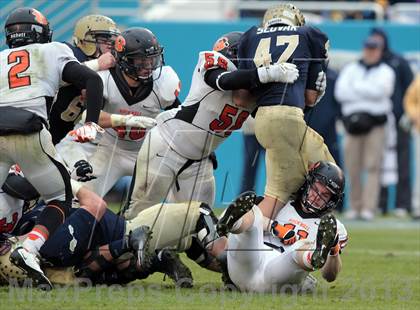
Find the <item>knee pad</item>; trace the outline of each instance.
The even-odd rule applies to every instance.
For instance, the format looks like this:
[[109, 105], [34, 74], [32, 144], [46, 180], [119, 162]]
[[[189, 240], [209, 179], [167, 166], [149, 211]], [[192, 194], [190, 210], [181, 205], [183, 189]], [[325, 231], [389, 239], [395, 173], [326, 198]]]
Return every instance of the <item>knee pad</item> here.
[[198, 240], [205, 246], [219, 237], [216, 230], [217, 218], [214, 214], [212, 210], [206, 203], [202, 203], [199, 208], [200, 214], [196, 226], [196, 231]]

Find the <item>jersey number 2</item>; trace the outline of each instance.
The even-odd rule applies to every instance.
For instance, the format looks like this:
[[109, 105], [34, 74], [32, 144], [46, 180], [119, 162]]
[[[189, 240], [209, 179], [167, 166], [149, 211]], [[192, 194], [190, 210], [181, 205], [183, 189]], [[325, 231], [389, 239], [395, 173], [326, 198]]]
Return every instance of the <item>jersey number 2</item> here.
[[[277, 36], [276, 41], [276, 46], [281, 46], [287, 44], [287, 46], [283, 52], [280, 56], [276, 63], [287, 62], [297, 47], [299, 43], [299, 35], [280, 35], [282, 36]], [[263, 66], [267, 66], [272, 63], [272, 57], [270, 52], [271, 38], [265, 38], [261, 39], [256, 50], [255, 55], [253, 60], [257, 68], [258, 67]]]
[[26, 76], [19, 75], [25, 71], [29, 68], [30, 64], [29, 51], [25, 50], [12, 51], [8, 56], [8, 64], [17, 63], [12, 66], [8, 72], [9, 89], [12, 89], [25, 86], [31, 85], [31, 80], [30, 76], [26, 75]]

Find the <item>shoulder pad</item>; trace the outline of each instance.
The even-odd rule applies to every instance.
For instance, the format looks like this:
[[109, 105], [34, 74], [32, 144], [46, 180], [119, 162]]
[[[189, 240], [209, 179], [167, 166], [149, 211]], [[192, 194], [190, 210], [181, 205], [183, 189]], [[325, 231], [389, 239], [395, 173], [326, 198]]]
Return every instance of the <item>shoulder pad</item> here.
[[224, 69], [228, 71], [233, 71], [237, 70], [236, 66], [226, 57], [220, 53], [215, 51], [202, 51], [201, 53], [200, 51], [197, 67], [200, 73], [204, 76], [207, 71], [210, 70], [220, 68]]
[[78, 61], [75, 56], [71, 48], [67, 45], [63, 43], [59, 42], [50, 42], [52, 43], [44, 44], [43, 45], [43, 46], [47, 46], [46, 48], [61, 58], [72, 58], [75, 60], [73, 61]]
[[[158, 96], [163, 100], [162, 107], [165, 107], [173, 103], [180, 91], [181, 85], [180, 80], [178, 76], [171, 66], [163, 66], [158, 79], [154, 81], [156, 88], [158, 92]], [[154, 76], [158, 77], [159, 72], [154, 72]]]
[[327, 35], [317, 28], [312, 26], [304, 26], [305, 30], [306, 28], [306, 33], [311, 46], [311, 50], [314, 58], [327, 58], [328, 56], [329, 44], [329, 40]]
[[84, 62], [88, 60], [88, 57], [77, 47], [67, 42], [62, 42], [66, 45], [71, 49], [74, 55], [77, 59], [80, 62]]

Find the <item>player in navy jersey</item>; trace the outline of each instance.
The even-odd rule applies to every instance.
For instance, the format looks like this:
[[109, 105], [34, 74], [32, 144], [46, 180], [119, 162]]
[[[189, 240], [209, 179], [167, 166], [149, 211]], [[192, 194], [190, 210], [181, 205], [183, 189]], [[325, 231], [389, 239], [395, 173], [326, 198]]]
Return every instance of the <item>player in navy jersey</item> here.
[[[113, 46], [115, 39], [120, 32], [117, 27], [114, 21], [108, 17], [101, 15], [88, 15], [77, 21], [74, 29], [73, 40], [73, 44], [65, 43], [72, 51], [77, 60], [94, 71], [107, 70], [115, 65], [115, 59], [112, 53]], [[51, 110], [49, 117], [50, 130], [54, 145], [58, 143], [67, 133], [73, 129], [82, 112], [86, 109], [81, 97], [81, 90], [73, 85], [66, 85], [61, 87], [53, 104]]]
[[305, 19], [301, 12], [294, 6], [290, 4], [282, 4], [266, 11], [261, 27], [251, 27], [243, 36], [239, 45], [239, 69], [251, 69], [257, 67], [265, 67], [274, 63], [295, 63], [299, 70], [299, 79], [292, 84], [279, 82], [266, 84], [249, 90], [255, 98], [258, 108], [256, 115], [255, 133], [259, 142], [266, 150], [267, 179], [264, 200], [260, 206], [265, 216], [272, 217], [284, 206], [292, 193], [296, 192], [302, 182], [310, 164], [320, 160], [334, 161], [321, 136], [308, 126], [303, 119], [303, 110], [316, 104], [322, 96], [326, 86], [325, 71], [329, 41], [326, 35], [317, 29], [309, 26], [305, 26]]

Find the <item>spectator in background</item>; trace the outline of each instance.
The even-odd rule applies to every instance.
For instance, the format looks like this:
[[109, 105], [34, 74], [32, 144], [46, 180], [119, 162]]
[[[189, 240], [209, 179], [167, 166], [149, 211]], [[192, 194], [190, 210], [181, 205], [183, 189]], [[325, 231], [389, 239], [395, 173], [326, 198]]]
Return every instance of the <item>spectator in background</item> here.
[[243, 130], [243, 142], [244, 150], [243, 148], [244, 159], [242, 173], [242, 182], [241, 189], [240, 193], [251, 190], [255, 191], [256, 176], [260, 161], [260, 157], [265, 155], [265, 151], [263, 147], [259, 144], [255, 136], [255, 118], [248, 117], [242, 128]]
[[[343, 117], [343, 122], [346, 132], [344, 151], [344, 160], [350, 181], [350, 209], [346, 215], [349, 219], [361, 218], [365, 220], [373, 220], [378, 203], [380, 184], [381, 161], [385, 143], [385, 128], [387, 117], [392, 108], [391, 96], [394, 90], [395, 74], [391, 67], [382, 61], [383, 51], [383, 42], [379, 39], [370, 37], [364, 42], [363, 55], [362, 59], [346, 66], [339, 75], [334, 92], [337, 100], [341, 105], [341, 110]], [[365, 171], [366, 175], [366, 185], [362, 186], [362, 175]]]
[[404, 106], [406, 115], [410, 121], [412, 126], [411, 128], [415, 143], [415, 148], [416, 170], [415, 175], [414, 190], [412, 200], [412, 216], [416, 219], [420, 219], [420, 74], [417, 74], [416, 78], [412, 84], [408, 87], [404, 100]]
[[[395, 84], [394, 91], [392, 95], [393, 112], [395, 117], [396, 124], [399, 124], [403, 113], [403, 99], [406, 91], [413, 79], [413, 74], [407, 61], [402, 56], [397, 54], [390, 50], [387, 35], [381, 28], [373, 28], [371, 32], [370, 37], [381, 41], [383, 46], [383, 53], [382, 60], [394, 70], [395, 76]], [[411, 199], [412, 195], [410, 183], [410, 158], [409, 154], [410, 132], [404, 129], [400, 126], [396, 126], [397, 130], [397, 152], [398, 174], [396, 205], [396, 214], [403, 215], [410, 211], [411, 207]], [[380, 196], [380, 209], [385, 210], [388, 203], [388, 193], [387, 188], [382, 188]]]

